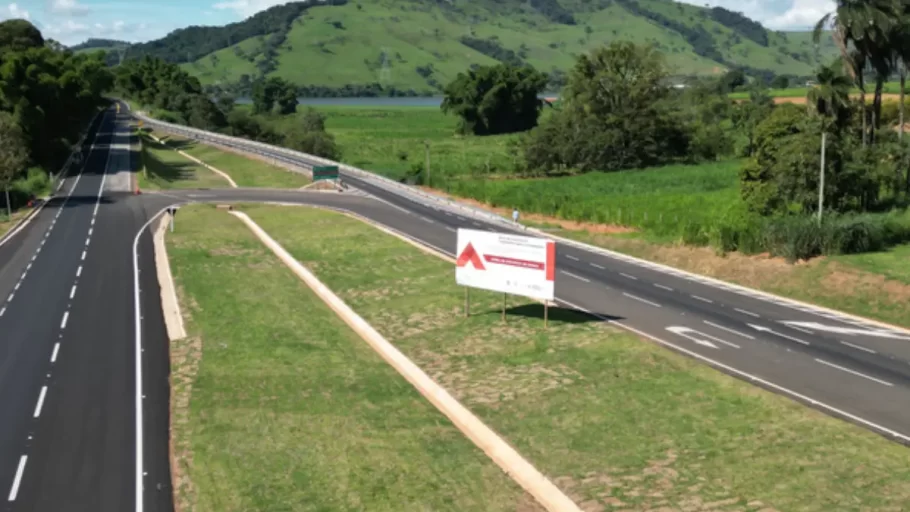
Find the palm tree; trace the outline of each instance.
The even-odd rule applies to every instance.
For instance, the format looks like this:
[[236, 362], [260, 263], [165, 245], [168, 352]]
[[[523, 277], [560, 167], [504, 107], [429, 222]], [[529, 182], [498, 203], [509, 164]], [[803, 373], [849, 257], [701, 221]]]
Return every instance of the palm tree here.
[[[866, 109], [863, 71], [868, 61], [877, 72], [875, 98], [873, 108], [873, 128], [879, 122], [880, 114], [881, 97], [884, 81], [890, 71], [890, 50], [888, 44], [888, 36], [900, 13], [902, 0], [836, 0], [836, 9], [818, 21], [813, 32], [813, 39], [817, 45], [826, 27], [831, 26], [833, 39], [841, 54], [848, 73], [860, 89], [864, 127], [866, 118]], [[866, 128], [863, 132], [863, 142], [866, 143]]]
[[832, 120], [838, 118], [849, 104], [849, 93], [852, 83], [851, 79], [840, 72], [844, 64], [835, 63], [834, 65], [820, 67], [816, 75], [816, 85], [808, 91], [807, 102], [814, 113], [820, 119], [822, 137], [821, 144], [821, 157], [818, 212], [818, 223], [821, 224], [824, 204], [825, 158], [826, 154], [827, 131], [831, 128]]

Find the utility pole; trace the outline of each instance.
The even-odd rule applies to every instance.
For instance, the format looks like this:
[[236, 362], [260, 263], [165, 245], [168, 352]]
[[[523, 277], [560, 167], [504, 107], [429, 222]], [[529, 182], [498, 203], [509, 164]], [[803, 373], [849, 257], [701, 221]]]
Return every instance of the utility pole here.
[[822, 136], [821, 151], [820, 183], [819, 188], [818, 211], [818, 225], [821, 226], [823, 213], [824, 195], [825, 173], [825, 164], [826, 142], [826, 131], [823, 124]]
[[426, 176], [427, 182], [425, 186], [430, 187], [430, 143], [427, 138], [425, 141], [425, 147], [426, 169]]

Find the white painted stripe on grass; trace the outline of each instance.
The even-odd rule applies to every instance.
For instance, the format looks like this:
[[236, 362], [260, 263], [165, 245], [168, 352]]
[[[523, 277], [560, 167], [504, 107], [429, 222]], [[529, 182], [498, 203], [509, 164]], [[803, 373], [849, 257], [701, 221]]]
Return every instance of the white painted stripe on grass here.
[[427, 399], [510, 476], [548, 510], [572, 512], [582, 512], [579, 507], [548, 479], [535, 468], [514, 449], [417, 366], [338, 297], [314, 275], [243, 212], [229, 212], [242, 220], [253, 233], [302, 280], [385, 360], [404, 377]]

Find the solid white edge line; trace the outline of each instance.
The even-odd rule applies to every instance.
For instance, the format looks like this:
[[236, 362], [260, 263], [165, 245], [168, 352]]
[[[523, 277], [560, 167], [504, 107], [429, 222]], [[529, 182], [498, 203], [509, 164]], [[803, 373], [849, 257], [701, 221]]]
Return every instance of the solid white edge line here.
[[66, 311], [63, 316], [61, 322], [60, 329], [65, 329], [65, 328], [67, 324], [69, 315], [69, 311]]
[[725, 327], [707, 320], [703, 320], [704, 323], [708, 325], [728, 332], [754, 341], [755, 337], [735, 330], [730, 328]]
[[19, 462], [8, 498], [8, 501], [11, 502], [15, 501], [18, 493], [18, 491], [24, 471], [27, 460], [27, 455], [21, 455]]
[[904, 442], [910, 443], [910, 435], [903, 434], [817, 400], [749, 373], [733, 367], [647, 333], [623, 323], [607, 318], [567, 301], [558, 298], [555, 300], [600, 319], [605, 322], [612, 324], [662, 345], [735, 375], [770, 388], [780, 393], [805, 402], [841, 417], [848, 419], [880, 433], [899, 439]]
[[33, 418], [38, 418], [41, 412], [45, 398], [47, 390], [47, 386], [42, 386], [36, 406], [33, 414]]
[[882, 380], [845, 367], [834, 364], [827, 361], [816, 358], [815, 361], [822, 364], [842, 371], [847, 373], [873, 381], [886, 386], [893, 387], [892, 383]]
[[750, 311], [739, 308], [734, 308], [734, 310], [740, 313], [757, 318], [758, 318], [762, 317], [760, 315]]
[[623, 295], [627, 297], [638, 301], [658, 308], [662, 307], [661, 305], [626, 292], [623, 292]]
[[51, 357], [50, 361], [51, 363], [55, 363], [57, 358], [60, 346], [60, 342], [56, 342]]
[[560, 273], [584, 282], [588, 283], [592, 282], [589, 279], [582, 277], [564, 270], [560, 270]]
[[135, 384], [136, 393], [135, 398], [135, 459], [136, 463], [135, 472], [135, 512], [143, 512], [144, 507], [143, 494], [143, 469], [144, 465], [143, 429], [142, 370], [142, 330], [141, 303], [139, 279], [138, 245], [142, 235], [147, 229], [149, 225], [170, 208], [176, 205], [176, 203], [162, 209], [148, 220], [138, 231], [133, 242], [134, 297], [135, 331], [134, 362]]
[[874, 354], [877, 354], [877, 351], [858, 345], [854, 344], [841, 340], [840, 343], [855, 349]]

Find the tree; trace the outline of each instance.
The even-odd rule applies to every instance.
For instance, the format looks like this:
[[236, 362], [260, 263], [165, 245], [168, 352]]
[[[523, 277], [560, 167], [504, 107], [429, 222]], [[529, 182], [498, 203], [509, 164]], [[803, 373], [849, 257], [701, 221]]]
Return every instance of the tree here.
[[0, 22], [0, 53], [9, 51], [20, 52], [30, 48], [39, 48], [44, 46], [45, 42], [39, 30], [33, 26], [30, 22], [22, 19], [14, 19]]
[[461, 118], [460, 132], [478, 135], [490, 135], [525, 131], [537, 126], [539, 116], [543, 103], [538, 97], [547, 85], [548, 76], [530, 67], [520, 67], [504, 64], [494, 66], [487, 66], [459, 74], [445, 89], [445, 96], [441, 108], [444, 113], [453, 113]]
[[[888, 46], [888, 35], [900, 14], [900, 0], [837, 0], [835, 10], [822, 17], [817, 23], [813, 33], [813, 39], [817, 44], [825, 27], [832, 26], [832, 37], [840, 52], [847, 71], [861, 90], [861, 106], [864, 112], [866, 108], [863, 80], [863, 72], [868, 61], [876, 72], [876, 87], [873, 105], [873, 119], [872, 128], [875, 129], [880, 117], [881, 97], [884, 81], [890, 70], [890, 50]], [[865, 144], [866, 131], [864, 127], [863, 134]], [[855, 50], [850, 49], [851, 43]], [[864, 122], [867, 117], [863, 114]]]
[[784, 75], [778, 75], [770, 82], [770, 87], [774, 89], [784, 89], [788, 88], [790, 84], [790, 78]]
[[742, 69], [733, 69], [723, 75], [720, 80], [720, 86], [724, 92], [731, 92], [746, 84], [746, 76]]
[[755, 129], [771, 112], [774, 106], [773, 100], [763, 88], [753, 87], [750, 91], [750, 96], [749, 101], [741, 102], [735, 109], [732, 116], [732, 120], [735, 127], [741, 131], [746, 137], [747, 143], [744, 153], [748, 156], [753, 156], [755, 147], [754, 142]]
[[[686, 122], [670, 97], [670, 88], [666, 86], [668, 72], [662, 56], [653, 46], [640, 46], [623, 40], [594, 50], [589, 54], [580, 56], [570, 73], [558, 110], [540, 127], [532, 132], [524, 144], [526, 163], [529, 169], [547, 172], [557, 163], [585, 171], [595, 170], [607, 171], [656, 165], [684, 157], [689, 149], [691, 127]], [[550, 140], [554, 132], [566, 132], [555, 140]]]
[[325, 115], [310, 107], [305, 112], [300, 125], [292, 129], [285, 135], [284, 142], [285, 146], [302, 152], [334, 160], [340, 159], [340, 151], [332, 135], [325, 130]]
[[253, 114], [263, 114], [276, 113], [280, 115], [287, 115], [295, 112], [298, 104], [296, 87], [283, 79], [276, 77], [272, 77], [255, 83], [252, 90], [253, 110]]
[[808, 91], [807, 101], [820, 120], [821, 140], [821, 153], [818, 210], [818, 223], [821, 224], [824, 204], [825, 186], [825, 158], [827, 134], [832, 124], [832, 119], [841, 116], [849, 103], [850, 80], [839, 72], [835, 66], [825, 66], [820, 68], [816, 76], [816, 85]]
[[13, 182], [24, 169], [28, 162], [28, 150], [20, 127], [13, 117], [5, 112], [0, 112], [0, 187], [4, 189], [7, 217], [11, 216], [11, 204], [9, 192]]

